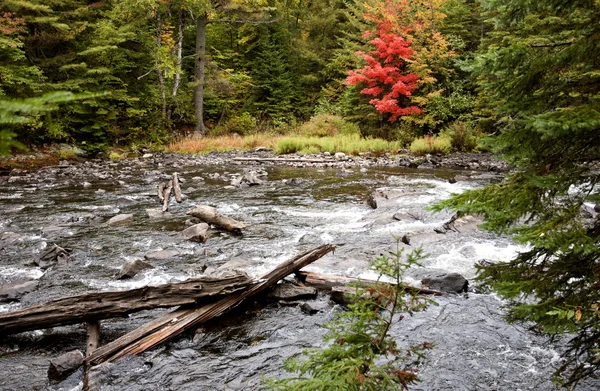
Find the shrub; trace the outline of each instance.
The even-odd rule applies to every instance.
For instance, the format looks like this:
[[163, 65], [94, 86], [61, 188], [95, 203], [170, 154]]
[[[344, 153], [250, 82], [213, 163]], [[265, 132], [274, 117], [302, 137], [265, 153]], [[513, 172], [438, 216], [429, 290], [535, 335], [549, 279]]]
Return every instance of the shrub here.
[[446, 154], [450, 153], [452, 148], [451, 143], [449, 139], [444, 137], [437, 137], [429, 135], [422, 138], [415, 139], [410, 146], [410, 150], [413, 154], [421, 156], [428, 154]]
[[460, 121], [455, 121], [448, 126], [441, 134], [442, 137], [449, 139], [454, 151], [470, 152], [476, 149], [479, 137], [470, 125]]
[[276, 154], [288, 154], [295, 153], [299, 151], [303, 148], [304, 144], [301, 140], [290, 138], [282, 138], [277, 144], [275, 151]]
[[312, 117], [310, 121], [300, 126], [299, 133], [305, 136], [312, 137], [321, 137], [334, 136], [338, 134], [359, 134], [359, 129], [357, 125], [347, 121], [341, 116], [329, 114], [319, 114], [313, 117]]
[[384, 283], [379, 280], [368, 286], [357, 286], [354, 294], [350, 295], [350, 311], [334, 313], [335, 319], [324, 326], [328, 331], [324, 337], [327, 347], [304, 352], [306, 357], [302, 359], [289, 359], [285, 361], [284, 367], [287, 371], [295, 373], [294, 377], [277, 380], [271, 379], [266, 380], [267, 389], [277, 391], [325, 390], [406, 390], [410, 384], [418, 381], [417, 375], [413, 369], [423, 357], [425, 350], [431, 348], [431, 344], [426, 342], [416, 345], [401, 347], [390, 333], [392, 324], [400, 321], [408, 314], [425, 309], [431, 301], [407, 289], [402, 280], [402, 275], [410, 266], [417, 265], [419, 260], [423, 258], [422, 251], [418, 249], [408, 254], [406, 263], [402, 262], [403, 249], [399, 249], [394, 253], [377, 258], [371, 264], [372, 269], [381, 277], [385, 275], [393, 279], [394, 284]]
[[248, 113], [244, 111], [241, 115], [229, 118], [223, 125], [216, 126], [216, 127], [210, 130], [210, 136], [220, 136], [230, 134], [246, 135], [254, 132], [256, 128], [256, 119]]

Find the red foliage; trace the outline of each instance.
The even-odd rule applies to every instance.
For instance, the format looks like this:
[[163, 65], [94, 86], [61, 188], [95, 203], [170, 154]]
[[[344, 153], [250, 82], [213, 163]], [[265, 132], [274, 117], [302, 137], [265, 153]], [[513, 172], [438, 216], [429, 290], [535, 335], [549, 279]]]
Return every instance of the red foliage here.
[[25, 24], [25, 19], [15, 17], [12, 13], [8, 12], [3, 12], [5, 13], [0, 14], [0, 34], [9, 35], [19, 32], [23, 32], [23, 27]]
[[377, 32], [366, 31], [364, 37], [376, 36], [369, 43], [375, 45], [375, 50], [368, 53], [360, 52], [355, 53], [366, 61], [365, 67], [350, 72], [345, 84], [355, 86], [363, 83], [368, 86], [360, 90], [362, 94], [375, 97], [369, 101], [380, 113], [390, 113], [389, 122], [395, 122], [400, 116], [423, 113], [421, 109], [416, 106], [401, 107], [402, 97], [409, 98], [416, 89], [419, 77], [413, 73], [404, 74], [405, 63], [413, 54], [413, 50], [409, 41], [400, 35], [392, 31], [392, 27], [390, 21], [380, 21], [377, 25]]

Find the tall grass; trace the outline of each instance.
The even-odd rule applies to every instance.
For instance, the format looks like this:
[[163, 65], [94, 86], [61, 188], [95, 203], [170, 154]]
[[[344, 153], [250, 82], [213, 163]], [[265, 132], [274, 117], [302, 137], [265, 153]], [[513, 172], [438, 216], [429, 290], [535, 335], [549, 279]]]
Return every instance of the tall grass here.
[[260, 133], [246, 136], [231, 135], [214, 137], [210, 136], [199, 138], [188, 138], [171, 143], [167, 148], [170, 152], [189, 153], [209, 153], [213, 151], [222, 152], [234, 150], [249, 150], [260, 146], [275, 149], [279, 137], [264, 133]]
[[452, 151], [452, 147], [450, 139], [443, 137], [426, 136], [422, 138], [415, 139], [410, 146], [410, 150], [413, 154], [421, 156], [428, 154], [448, 154]]

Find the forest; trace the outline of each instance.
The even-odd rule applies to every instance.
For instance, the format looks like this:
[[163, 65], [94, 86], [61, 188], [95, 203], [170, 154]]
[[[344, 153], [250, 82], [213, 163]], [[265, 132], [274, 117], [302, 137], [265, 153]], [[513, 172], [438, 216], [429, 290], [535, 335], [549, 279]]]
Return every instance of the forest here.
[[[113, 148], [167, 147], [182, 152], [186, 141], [224, 137], [230, 140], [262, 136], [354, 137], [361, 142], [380, 141], [379, 147], [392, 154], [407, 149], [418, 155], [491, 150], [509, 163], [511, 170], [502, 182], [463, 192], [432, 207], [436, 210], [448, 209], [484, 217], [484, 228], [529, 246], [510, 261], [480, 267], [478, 281], [508, 300], [508, 320], [530, 324], [537, 332], [553, 335], [569, 334], [569, 343], [554, 381], [569, 388], [596, 374], [600, 365], [600, 219], [599, 162], [600, 154], [600, 1], [594, 0], [19, 0], [3, 0], [0, 11], [0, 154], [29, 147], [63, 143], [78, 146], [90, 156], [105, 156]], [[328, 149], [315, 144], [307, 148], [290, 143], [277, 145], [277, 152], [321, 152]]]

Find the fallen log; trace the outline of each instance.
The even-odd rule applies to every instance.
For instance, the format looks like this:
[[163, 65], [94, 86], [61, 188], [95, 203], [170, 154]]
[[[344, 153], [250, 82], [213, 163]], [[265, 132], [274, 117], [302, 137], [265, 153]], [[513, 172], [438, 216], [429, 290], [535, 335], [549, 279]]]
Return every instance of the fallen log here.
[[216, 296], [226, 295], [251, 285], [251, 281], [246, 275], [236, 275], [217, 279], [209, 277], [203, 277], [191, 279], [181, 282], [140, 288], [122, 291], [97, 292], [55, 300], [44, 304], [36, 305], [13, 311], [0, 313], [0, 334], [4, 335], [21, 332], [65, 325], [96, 321], [102, 319], [124, 317], [131, 313], [143, 310], [194, 304], [211, 300]]
[[173, 192], [174, 190], [175, 199], [177, 203], [181, 203], [182, 201], [182, 195], [180, 185], [180, 180], [177, 172], [174, 172], [172, 178], [173, 176], [172, 182], [173, 180]]
[[179, 309], [141, 327], [96, 350], [86, 361], [92, 364], [98, 364], [141, 353], [165, 341], [178, 335], [186, 330], [199, 325], [224, 313], [237, 306], [245, 300], [259, 293], [275, 284], [284, 277], [319, 259], [326, 254], [334, 250], [335, 246], [330, 244], [326, 244], [297, 256], [283, 263], [267, 274], [261, 277], [256, 284], [238, 292], [232, 294], [216, 302], [189, 309]]
[[215, 208], [209, 206], [201, 205], [196, 205], [194, 209], [186, 213], [197, 218], [207, 223], [219, 226], [229, 231], [238, 231], [246, 227], [246, 225], [227, 216], [222, 215], [218, 213]]
[[[345, 286], [351, 284], [371, 285], [376, 283], [378, 281], [366, 279], [360, 279], [351, 277], [331, 275], [327, 275], [313, 272], [300, 271], [294, 274], [299, 282], [300, 281], [303, 285], [311, 286], [323, 290], [330, 290], [335, 287]], [[445, 295], [445, 293], [440, 291], [423, 288], [419, 288], [408, 285], [405, 285], [404, 290], [409, 291], [413, 291], [424, 294], [439, 295]]]
[[173, 180], [169, 180], [166, 184], [164, 189], [163, 192], [163, 204], [162, 211], [163, 213], [168, 211], [168, 206], [173, 188]]

